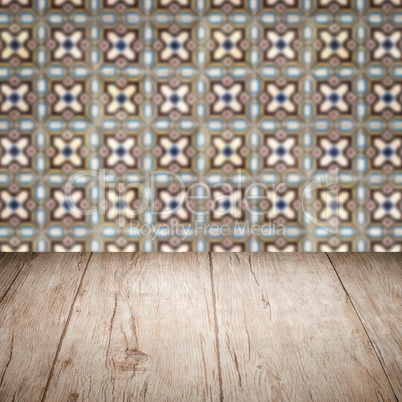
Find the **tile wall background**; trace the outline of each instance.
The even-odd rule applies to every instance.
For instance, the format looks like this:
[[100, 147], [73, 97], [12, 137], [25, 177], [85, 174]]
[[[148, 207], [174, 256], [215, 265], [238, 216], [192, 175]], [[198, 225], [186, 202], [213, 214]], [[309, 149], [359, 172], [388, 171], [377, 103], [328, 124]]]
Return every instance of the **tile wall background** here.
[[[402, 251], [402, 0], [175, 0], [14, 0], [0, 0], [0, 251], [139, 251]], [[65, 184], [72, 180], [71, 196], [74, 206], [65, 199]], [[137, 215], [131, 211], [145, 205], [143, 193], [149, 205]], [[93, 212], [76, 215], [75, 206]], [[212, 199], [217, 200], [215, 212], [209, 212]], [[128, 188], [125, 198], [118, 183]], [[180, 176], [183, 186], [170, 173]], [[169, 230], [155, 230], [168, 224]], [[248, 210], [243, 202], [247, 194]]]

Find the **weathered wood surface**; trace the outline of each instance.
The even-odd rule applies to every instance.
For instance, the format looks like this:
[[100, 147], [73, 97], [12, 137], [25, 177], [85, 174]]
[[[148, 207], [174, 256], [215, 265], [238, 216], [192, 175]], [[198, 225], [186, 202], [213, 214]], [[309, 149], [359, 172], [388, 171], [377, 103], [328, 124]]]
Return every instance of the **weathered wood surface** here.
[[208, 255], [191, 253], [180, 254], [127, 254], [93, 254], [82, 286], [76, 301], [71, 319], [46, 392], [46, 400], [50, 401], [71, 399], [92, 401], [111, 400], [189, 401], [198, 400], [218, 400], [220, 395], [212, 294]]
[[330, 253], [329, 257], [335, 268], [362, 322], [393, 387], [398, 399], [402, 400], [402, 253]]
[[17, 278], [23, 267], [26, 261], [29, 261], [35, 258], [35, 255], [30, 253], [0, 253], [0, 303], [7, 293], [15, 279]]
[[312, 253], [286, 254], [262, 253], [176, 253], [170, 254], [144, 253], [60, 254], [0, 254], [0, 401], [79, 400], [183, 400], [395, 400], [395, 394], [401, 397], [401, 276], [402, 254], [329, 254]]
[[[9, 287], [0, 304], [0, 401], [38, 401], [42, 397], [57, 350], [70, 313], [71, 307], [90, 254], [67, 254], [42, 253], [34, 255], [25, 259], [19, 256], [15, 259], [11, 259], [9, 267], [13, 266], [18, 273], [14, 280]], [[1, 279], [5, 270], [4, 263], [8, 259], [2, 256]], [[11, 278], [12, 274], [8, 274], [6, 278]]]
[[219, 330], [219, 347], [224, 396], [226, 400], [248, 401], [261, 400], [361, 400], [367, 401], [394, 400], [394, 395], [383, 370], [349, 299], [343, 289], [335, 272], [325, 254], [296, 253], [292, 254], [249, 253], [235, 254], [212, 253], [214, 291], [216, 296], [216, 307]]

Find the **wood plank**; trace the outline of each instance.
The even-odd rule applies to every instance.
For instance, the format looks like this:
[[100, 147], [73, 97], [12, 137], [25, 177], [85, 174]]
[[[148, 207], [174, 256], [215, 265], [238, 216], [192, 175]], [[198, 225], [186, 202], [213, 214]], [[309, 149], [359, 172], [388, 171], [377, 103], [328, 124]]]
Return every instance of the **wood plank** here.
[[90, 254], [81, 254], [67, 253], [63, 254], [51, 253], [40, 253], [30, 260], [26, 261], [21, 271], [0, 304], [0, 400], [23, 400], [36, 401], [40, 400], [44, 391], [47, 381], [68, 316], [88, 259]]
[[402, 400], [402, 305], [402, 253], [331, 253], [329, 257], [350, 297], [368, 334], [386, 372], [397, 397]]
[[204, 254], [186, 253], [95, 253], [92, 257], [74, 308], [72, 316], [44, 399], [52, 401], [69, 399], [90, 401], [103, 400], [150, 400], [154, 401], [177, 400], [187, 401], [213, 399], [219, 398], [219, 376], [215, 344], [216, 339], [208, 256]]
[[35, 258], [35, 254], [31, 253], [20, 253], [2, 252], [0, 255], [0, 302], [9, 290], [11, 285], [19, 274], [25, 262], [31, 260]]
[[369, 400], [395, 400], [392, 390], [361, 323], [335, 272], [325, 254], [315, 253], [294, 253], [290, 254], [260, 253], [222, 254], [214, 253], [212, 257], [214, 290], [216, 297], [216, 309], [219, 328], [219, 346], [224, 400]]

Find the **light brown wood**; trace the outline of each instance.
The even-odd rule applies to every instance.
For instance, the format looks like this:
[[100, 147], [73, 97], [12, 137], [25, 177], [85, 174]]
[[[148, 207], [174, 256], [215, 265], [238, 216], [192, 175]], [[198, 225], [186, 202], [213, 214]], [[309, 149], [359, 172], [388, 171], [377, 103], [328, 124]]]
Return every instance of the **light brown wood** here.
[[146, 254], [107, 253], [103, 254], [93, 254], [75, 304], [73, 313], [44, 398], [50, 401], [66, 400], [107, 401], [139, 400], [162, 401], [168, 400], [185, 401], [219, 399], [220, 394], [212, 295], [208, 255], [191, 253], [175, 254]]
[[350, 297], [368, 334], [386, 372], [398, 399], [402, 400], [402, 274], [402, 253], [338, 253], [330, 253], [329, 257]]
[[[2, 265], [8, 260], [18, 273], [16, 278], [10, 285], [0, 304], [0, 400], [37, 401], [41, 399], [71, 307], [88, 259], [90, 254], [60, 254], [42, 253], [26, 259], [15, 257], [11, 260], [3, 259]], [[4, 273], [4, 266], [1, 270], [2, 278]], [[6, 278], [12, 278], [10, 273]], [[19, 266], [23, 261], [23, 268]]]
[[0, 254], [0, 400], [155, 400], [395, 400], [385, 369], [397, 395], [401, 398], [401, 266], [402, 254], [329, 254], [337, 273], [325, 254], [274, 254], [256, 253], [198, 254], [194, 253], [172, 254], [93, 254], [88, 264], [88, 254]]
[[395, 400], [392, 390], [361, 323], [331, 264], [325, 254], [294, 253], [290, 255], [282, 254], [258, 253], [226, 254], [212, 253], [213, 273], [213, 288], [216, 299], [216, 310], [219, 329], [219, 345], [224, 400], [250, 401], [261, 400], [366, 400]]
[[6, 253], [2, 252], [4, 253], [0, 253], [0, 302], [9, 290], [11, 285], [19, 274], [22, 268], [26, 261], [30, 261], [35, 258], [35, 254], [29, 253]]

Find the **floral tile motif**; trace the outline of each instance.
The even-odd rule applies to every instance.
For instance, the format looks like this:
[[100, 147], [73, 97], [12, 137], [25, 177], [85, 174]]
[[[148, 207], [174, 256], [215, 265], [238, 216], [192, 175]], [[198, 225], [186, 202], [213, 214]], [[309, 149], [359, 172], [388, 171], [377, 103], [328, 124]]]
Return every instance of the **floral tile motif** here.
[[372, 0], [365, 2], [346, 0], [139, 0], [0, 0], [0, 251], [402, 251], [402, 0]]

